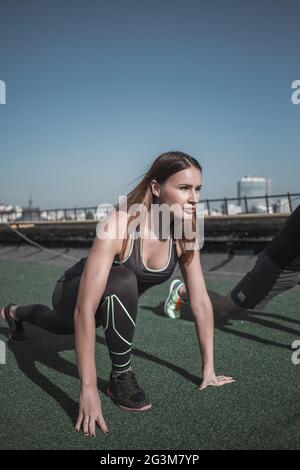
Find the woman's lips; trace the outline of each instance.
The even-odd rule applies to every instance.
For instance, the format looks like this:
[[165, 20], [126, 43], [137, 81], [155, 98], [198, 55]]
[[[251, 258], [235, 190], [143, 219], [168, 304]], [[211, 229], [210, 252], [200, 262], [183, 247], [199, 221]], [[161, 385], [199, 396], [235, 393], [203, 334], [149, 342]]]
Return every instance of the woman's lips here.
[[184, 211], [188, 213], [192, 213], [195, 212], [195, 207], [186, 207], [182, 209], [184, 210]]

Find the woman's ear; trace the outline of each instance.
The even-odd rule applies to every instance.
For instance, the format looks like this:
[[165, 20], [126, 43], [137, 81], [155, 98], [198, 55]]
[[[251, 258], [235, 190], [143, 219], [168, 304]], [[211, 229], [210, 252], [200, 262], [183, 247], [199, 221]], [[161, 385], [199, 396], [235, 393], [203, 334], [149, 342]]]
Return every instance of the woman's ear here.
[[161, 196], [160, 195], [160, 184], [156, 181], [158, 180], [153, 179], [151, 182], [151, 186], [152, 194], [157, 197]]

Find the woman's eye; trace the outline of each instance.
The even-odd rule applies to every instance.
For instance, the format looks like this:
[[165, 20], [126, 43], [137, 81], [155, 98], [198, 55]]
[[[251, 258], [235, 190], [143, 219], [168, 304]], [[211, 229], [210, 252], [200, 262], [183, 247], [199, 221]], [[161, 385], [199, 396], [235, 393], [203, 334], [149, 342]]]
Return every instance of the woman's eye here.
[[[182, 190], [188, 190], [188, 188], [184, 187], [179, 188]], [[195, 187], [196, 191], [200, 192], [201, 190], [201, 188], [196, 188]]]

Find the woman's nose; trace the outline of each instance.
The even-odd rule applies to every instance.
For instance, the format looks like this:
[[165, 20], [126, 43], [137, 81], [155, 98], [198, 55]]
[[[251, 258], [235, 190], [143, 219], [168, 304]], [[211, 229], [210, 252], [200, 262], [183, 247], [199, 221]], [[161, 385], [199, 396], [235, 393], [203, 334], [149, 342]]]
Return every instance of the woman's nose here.
[[191, 191], [190, 189], [189, 196], [189, 202], [191, 202], [196, 203], [197, 201], [197, 195], [196, 191], [192, 189]]

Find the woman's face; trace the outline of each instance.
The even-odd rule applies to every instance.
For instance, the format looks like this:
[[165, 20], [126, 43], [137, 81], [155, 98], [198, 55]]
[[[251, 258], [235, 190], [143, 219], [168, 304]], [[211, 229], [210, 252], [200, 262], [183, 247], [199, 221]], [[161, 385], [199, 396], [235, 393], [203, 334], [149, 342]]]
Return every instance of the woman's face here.
[[202, 176], [200, 170], [192, 166], [176, 173], [167, 179], [163, 184], [159, 184], [152, 186], [159, 194], [159, 203], [161, 204], [165, 203], [172, 207], [172, 211], [175, 217], [186, 219], [192, 218], [193, 214], [196, 210], [196, 206], [200, 199], [200, 193], [202, 182]]

